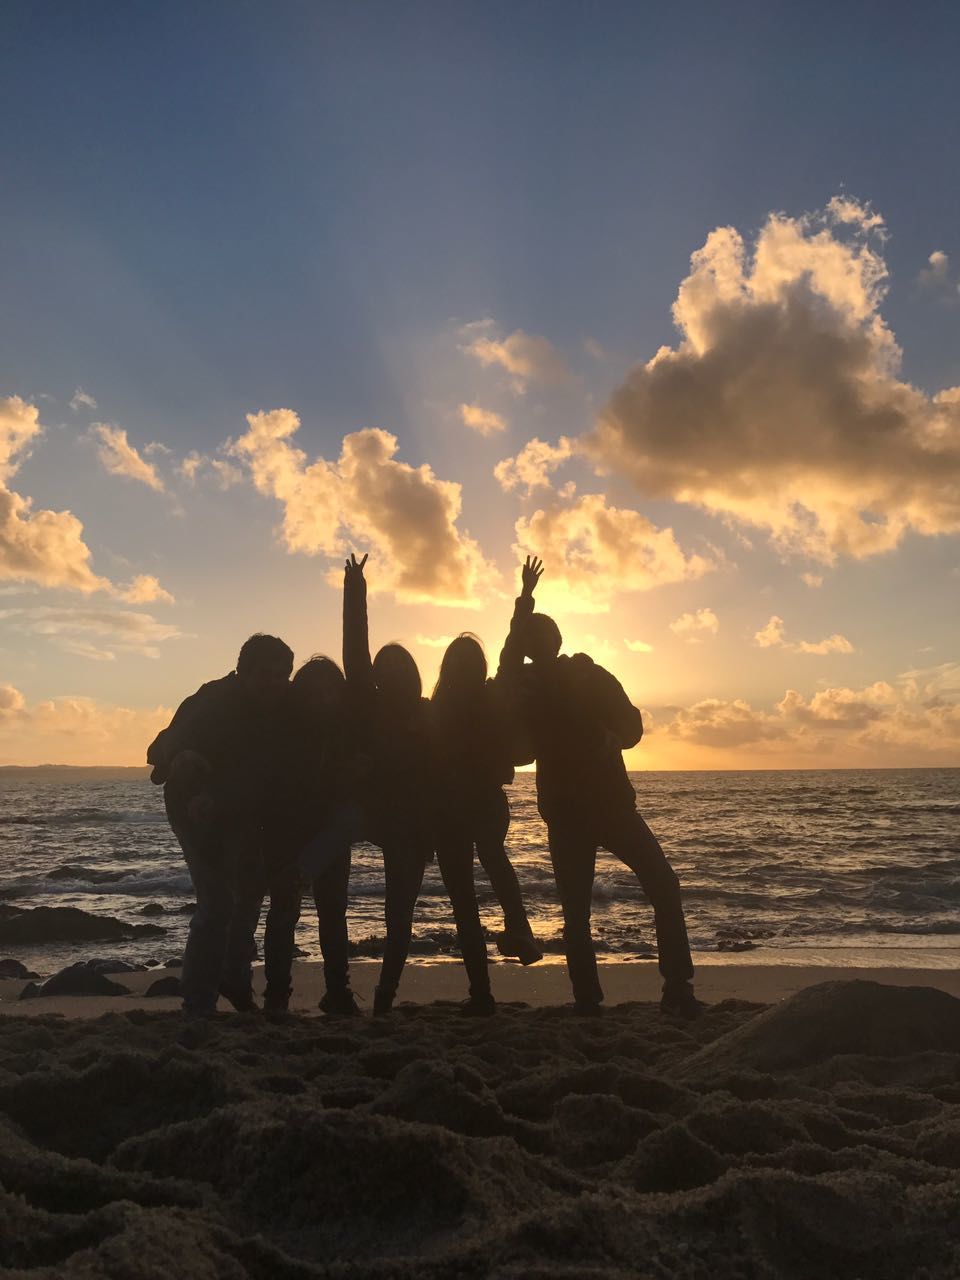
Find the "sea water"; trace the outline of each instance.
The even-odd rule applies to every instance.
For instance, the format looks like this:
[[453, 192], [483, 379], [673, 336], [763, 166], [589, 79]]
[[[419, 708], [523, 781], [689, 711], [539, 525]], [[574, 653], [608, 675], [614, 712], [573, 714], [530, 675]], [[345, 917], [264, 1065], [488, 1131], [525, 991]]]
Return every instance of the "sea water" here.
[[[945, 967], [960, 963], [960, 769], [643, 773], [631, 774], [641, 810], [680, 877], [691, 942], [698, 964], [728, 960], [758, 962]], [[0, 774], [0, 901], [16, 907], [68, 906], [163, 928], [163, 935], [114, 944], [1, 946], [0, 950], [45, 975], [77, 958], [108, 955], [139, 963], [174, 959], [182, 953], [193, 895], [189, 876], [164, 814], [161, 792], [142, 775], [69, 779], [21, 771]], [[525, 772], [508, 791], [513, 818], [507, 842], [535, 933], [559, 955], [561, 917], [532, 775]], [[612, 856], [599, 853], [592, 915], [600, 958], [650, 957], [656, 953], [652, 913], [634, 875]], [[376, 954], [383, 934], [383, 868], [378, 849], [361, 845], [354, 848], [349, 909], [349, 932], [363, 954]], [[414, 954], [442, 958], [454, 950], [453, 922], [436, 864], [428, 867], [416, 914]], [[296, 942], [304, 955], [319, 959], [313, 904], [306, 894]], [[478, 864], [477, 885], [483, 923], [493, 934], [503, 928], [499, 907]], [[143, 917], [146, 904], [157, 903], [164, 912]]]

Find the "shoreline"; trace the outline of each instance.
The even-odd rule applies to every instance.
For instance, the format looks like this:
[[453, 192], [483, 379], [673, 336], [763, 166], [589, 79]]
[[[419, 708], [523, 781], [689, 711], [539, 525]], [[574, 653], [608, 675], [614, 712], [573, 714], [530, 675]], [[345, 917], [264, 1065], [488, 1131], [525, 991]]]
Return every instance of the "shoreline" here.
[[[826, 982], [864, 980], [893, 986], [934, 988], [960, 998], [960, 968], [912, 968], [874, 965], [862, 967], [774, 963], [718, 957], [717, 962], [699, 965], [695, 982], [698, 996], [711, 1006], [730, 999], [766, 1005], [779, 1003], [807, 987]], [[58, 1016], [69, 1020], [97, 1018], [107, 1013], [127, 1013], [137, 1010], [167, 1014], [180, 1008], [179, 997], [146, 997], [142, 992], [160, 977], [180, 974], [178, 969], [153, 969], [145, 972], [117, 973], [113, 979], [130, 988], [130, 996], [54, 996], [21, 1001], [17, 998], [25, 980], [0, 980], [0, 1017], [27, 1017]], [[499, 1003], [540, 1008], [567, 1005], [572, 999], [564, 963], [551, 960], [524, 969], [516, 963], [491, 964], [491, 985]], [[467, 977], [460, 962], [417, 960], [408, 964], [399, 988], [398, 1004], [429, 1006], [436, 1002], [460, 1002], [467, 997]], [[655, 961], [647, 960], [600, 962], [599, 969], [608, 1008], [631, 1002], [653, 1003], [659, 1000], [661, 980]], [[315, 1014], [324, 989], [321, 963], [299, 960], [294, 966], [291, 1013]], [[372, 994], [379, 970], [378, 960], [362, 959], [351, 962], [351, 982], [365, 1013], [372, 1009]], [[262, 965], [254, 968], [254, 987], [259, 996], [263, 988]], [[221, 1000], [220, 1011], [229, 1011], [229, 1006]]]

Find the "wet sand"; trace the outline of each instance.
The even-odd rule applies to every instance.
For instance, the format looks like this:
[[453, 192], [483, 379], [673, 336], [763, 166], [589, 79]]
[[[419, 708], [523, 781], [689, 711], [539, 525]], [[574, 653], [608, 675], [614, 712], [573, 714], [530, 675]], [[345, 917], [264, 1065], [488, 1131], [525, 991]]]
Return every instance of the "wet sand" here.
[[[664, 1020], [652, 1000], [658, 985], [654, 965], [609, 965], [603, 973], [611, 1008], [596, 1021], [571, 1016], [561, 966], [494, 969], [502, 1008], [493, 1019], [464, 1019], [451, 1001], [463, 992], [460, 966], [417, 964], [404, 981], [405, 1002], [389, 1018], [330, 1021], [297, 1013], [281, 1020], [227, 1013], [189, 1025], [165, 1002], [128, 998], [7, 1003], [0, 1021], [0, 1276], [165, 1280], [168, 1276], [263, 1280], [493, 1277], [497, 1280], [820, 1277], [951, 1280], [960, 1272], [960, 1011], [955, 972], [893, 971], [897, 985], [782, 967], [720, 966], [702, 974], [701, 992], [715, 1002], [695, 1025]], [[368, 994], [377, 965], [355, 965], [357, 988]], [[304, 1002], [316, 995], [315, 968], [297, 976]], [[132, 984], [155, 975], [122, 975]]]
[[[765, 1004], [777, 1002], [812, 984], [858, 978], [892, 985], [933, 986], [960, 998], [960, 968], [905, 969], [881, 967], [858, 968], [757, 963], [753, 958], [743, 963], [731, 958], [720, 963], [698, 963], [696, 986], [699, 997], [709, 1003], [734, 998]], [[21, 1002], [16, 1001], [24, 981], [0, 981], [0, 1013], [32, 1016], [58, 1014], [71, 1018], [88, 1018], [140, 1008], [156, 1012], [178, 1009], [179, 999], [143, 998], [141, 993], [158, 978], [180, 970], [155, 969], [145, 973], [116, 973], [114, 980], [131, 989], [131, 997], [57, 997]], [[525, 969], [513, 962], [491, 965], [492, 987], [498, 1000], [523, 1002], [535, 1008], [570, 1003], [571, 995], [563, 962], [546, 960]], [[461, 1001], [468, 995], [463, 965], [449, 960], [429, 961], [417, 958], [408, 963], [400, 988], [400, 1001], [426, 1004], [436, 1000]], [[615, 962], [600, 964], [601, 979], [609, 1006], [629, 1001], [656, 1001], [662, 983], [655, 961]], [[294, 967], [294, 991], [290, 1009], [307, 1014], [315, 1012], [324, 988], [320, 964], [299, 961]], [[369, 1010], [379, 968], [378, 960], [353, 960], [350, 977], [362, 1004]], [[263, 990], [262, 967], [255, 968], [255, 988]], [[230, 1008], [221, 1000], [222, 1011]]]

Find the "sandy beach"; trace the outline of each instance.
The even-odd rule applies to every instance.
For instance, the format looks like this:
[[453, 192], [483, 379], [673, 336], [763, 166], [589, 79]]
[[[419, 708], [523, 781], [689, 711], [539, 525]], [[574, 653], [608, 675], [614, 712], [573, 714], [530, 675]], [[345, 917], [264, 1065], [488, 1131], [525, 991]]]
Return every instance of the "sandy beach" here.
[[[659, 983], [654, 965], [604, 965], [609, 1008], [602, 1019], [571, 1016], [562, 965], [494, 966], [494, 985], [503, 1007], [493, 1019], [465, 1019], [456, 1012], [464, 977], [456, 964], [412, 964], [393, 1016], [330, 1021], [306, 1013], [319, 993], [315, 966], [299, 968], [294, 1014], [279, 1020], [224, 1013], [208, 1023], [185, 1024], [170, 1001], [130, 997], [14, 1000], [19, 983], [1, 984], [0, 1025], [0, 1275], [34, 1278], [249, 1277], [253, 1280], [366, 1277], [592, 1277], [918, 1277], [947, 1280], [960, 1272], [960, 975], [950, 970], [841, 970], [750, 964], [703, 967], [699, 990], [711, 1007], [695, 1025], [664, 1020], [653, 1002]], [[377, 965], [354, 965], [356, 990], [368, 998]], [[138, 993], [156, 974], [122, 974], [119, 979]]]

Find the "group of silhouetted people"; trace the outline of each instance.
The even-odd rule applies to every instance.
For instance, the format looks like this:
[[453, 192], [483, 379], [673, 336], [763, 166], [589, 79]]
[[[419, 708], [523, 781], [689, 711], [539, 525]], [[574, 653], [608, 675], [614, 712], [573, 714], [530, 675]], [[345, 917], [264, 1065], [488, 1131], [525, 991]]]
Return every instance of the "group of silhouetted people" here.
[[450, 900], [469, 985], [465, 1014], [490, 1015], [495, 1009], [474, 882], [475, 853], [503, 909], [505, 928], [499, 951], [528, 965], [542, 958], [506, 848], [510, 811], [506, 792], [517, 765], [536, 761], [538, 798], [563, 914], [563, 939], [577, 1013], [598, 1014], [603, 1000], [590, 925], [596, 851], [604, 846], [635, 872], [655, 911], [664, 1012], [692, 1019], [701, 1010], [691, 985], [693, 973], [677, 877], [639, 811], [621, 753], [641, 740], [643, 720], [615, 678], [585, 655], [560, 656], [561, 636], [554, 619], [533, 611], [542, 562], [529, 557], [495, 678], [489, 679], [483, 648], [474, 635], [461, 634], [446, 647], [433, 697], [425, 699], [415, 658], [401, 644], [387, 644], [370, 660], [364, 559], [349, 558], [344, 569], [343, 670], [329, 657], [312, 657], [293, 674], [293, 652], [280, 638], [258, 633], [243, 643], [234, 673], [204, 685], [186, 700], [147, 751], [153, 782], [163, 783], [166, 812], [185, 857], [197, 899], [181, 970], [184, 1010], [194, 1018], [213, 1014], [221, 994], [239, 1011], [256, 1008], [251, 969], [263, 900], [269, 898], [264, 935], [265, 1011], [287, 1010], [303, 885], [309, 882], [315, 900], [326, 990], [319, 1007], [329, 1016], [359, 1013], [349, 982], [347, 911], [352, 846], [363, 841], [381, 849], [384, 873], [385, 945], [372, 1012], [390, 1012], [410, 947], [413, 918], [426, 867], [435, 855]]

